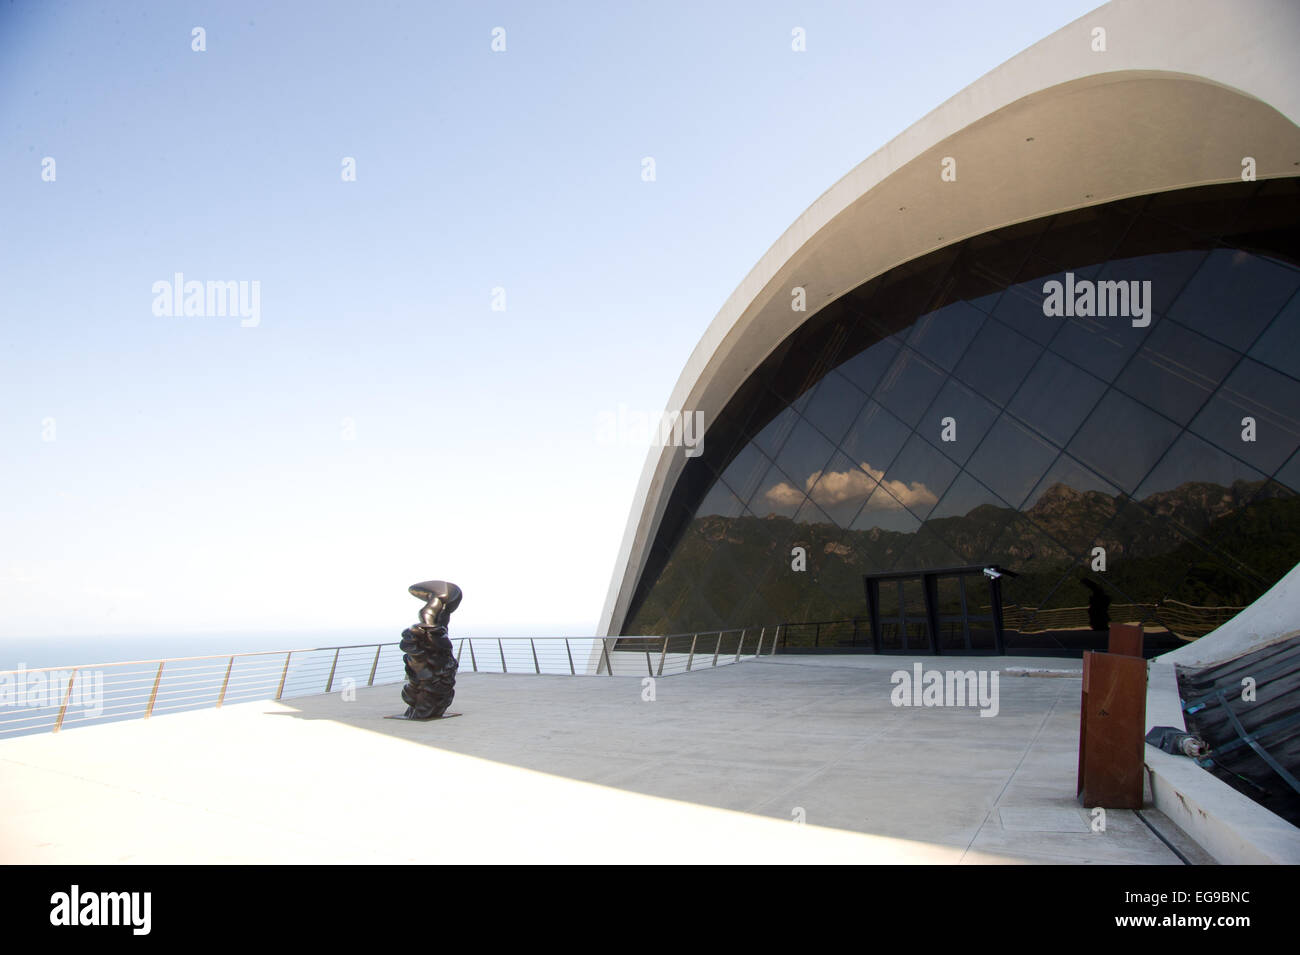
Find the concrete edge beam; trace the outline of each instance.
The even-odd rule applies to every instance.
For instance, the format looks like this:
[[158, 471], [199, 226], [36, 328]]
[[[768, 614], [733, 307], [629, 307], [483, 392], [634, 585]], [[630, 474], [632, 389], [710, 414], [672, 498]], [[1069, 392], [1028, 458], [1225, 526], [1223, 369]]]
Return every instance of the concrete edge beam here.
[[[1160, 810], [1221, 864], [1300, 864], [1300, 829], [1240, 793], [1186, 757], [1167, 754], [1148, 744], [1145, 748], [1145, 765], [1149, 789], [1156, 808]], [[1147, 708], [1148, 729], [1160, 725], [1184, 727], [1174, 665], [1152, 662], [1149, 669]]]

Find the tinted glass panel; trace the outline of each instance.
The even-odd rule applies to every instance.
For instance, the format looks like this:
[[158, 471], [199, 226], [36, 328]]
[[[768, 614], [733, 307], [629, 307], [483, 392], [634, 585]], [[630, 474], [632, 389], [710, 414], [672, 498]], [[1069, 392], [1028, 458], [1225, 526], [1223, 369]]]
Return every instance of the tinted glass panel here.
[[1294, 453], [1300, 440], [1300, 383], [1286, 375], [1245, 358], [1234, 370], [1192, 423], [1191, 430], [1212, 443], [1269, 474], [1275, 470]]
[[1120, 389], [1179, 424], [1186, 424], [1199, 410], [1238, 359], [1238, 354], [1173, 321], [1163, 321], [1156, 326], [1133, 362], [1129, 364], [1116, 383]]
[[966, 302], [957, 302], [921, 318], [916, 324], [908, 341], [910, 346], [947, 371], [952, 370], [985, 320], [985, 315]]
[[953, 378], [949, 378], [932, 405], [928, 418], [922, 422], [921, 430], [929, 434], [941, 452], [960, 465], [966, 461], [983, 440], [989, 428], [998, 416], [998, 408]]
[[874, 398], [909, 426], [915, 426], [929, 407], [946, 376], [933, 364], [917, 353], [905, 348], [898, 356], [878, 386]]
[[1300, 281], [1300, 272], [1290, 267], [1270, 261], [1240, 250], [1218, 249], [1210, 254], [1169, 311], [1172, 318], [1237, 351], [1247, 350], [1292, 295]]
[[1095, 405], [1105, 389], [1104, 383], [1081, 368], [1050, 352], [1043, 355], [1031, 371], [1010, 405], [1013, 414], [1059, 445], [1067, 443]]
[[1117, 391], [1112, 390], [1105, 395], [1068, 447], [1073, 456], [1126, 491], [1133, 491], [1171, 444], [1179, 432], [1176, 425]]
[[1005, 404], [1030, 370], [1041, 351], [1041, 347], [997, 321], [990, 321], [985, 324], [968, 349], [956, 371], [957, 377], [976, 391], [997, 404]]
[[967, 465], [967, 471], [981, 481], [1009, 505], [1019, 506], [1059, 453], [1059, 449], [1032, 432], [1009, 416], [1005, 415], [994, 424], [985, 440]]

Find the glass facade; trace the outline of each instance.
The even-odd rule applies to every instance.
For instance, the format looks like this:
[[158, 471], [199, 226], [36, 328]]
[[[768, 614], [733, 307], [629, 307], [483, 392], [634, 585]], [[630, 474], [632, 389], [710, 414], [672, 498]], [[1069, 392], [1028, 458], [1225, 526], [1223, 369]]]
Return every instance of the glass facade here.
[[[803, 323], [748, 379], [705, 433], [702, 455], [687, 460], [638, 583], [623, 634], [647, 635], [864, 618], [864, 576], [993, 563], [1010, 571], [1002, 589], [1010, 646], [1059, 645], [1065, 635], [1090, 629], [1088, 607], [1108, 602], [1108, 619], [1187, 639], [1203, 634], [1261, 595], [1300, 559], [1300, 178], [1173, 191], [1074, 211], [980, 235], [900, 266], [845, 295]], [[915, 649], [916, 594], [903, 582], [880, 591], [890, 649]], [[973, 619], [989, 612], [987, 589], [970, 577], [939, 581], [939, 612], [948, 620], [963, 606]], [[1074, 314], [1057, 315], [1048, 283], [1059, 282]], [[956, 645], [981, 649], [984, 629], [972, 626]], [[796, 570], [796, 547], [806, 552], [806, 570]]]

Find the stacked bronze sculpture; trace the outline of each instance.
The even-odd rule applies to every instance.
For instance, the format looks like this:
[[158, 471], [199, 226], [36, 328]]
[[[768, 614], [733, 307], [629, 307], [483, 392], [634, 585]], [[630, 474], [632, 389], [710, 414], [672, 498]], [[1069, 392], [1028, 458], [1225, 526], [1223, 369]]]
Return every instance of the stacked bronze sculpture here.
[[447, 632], [450, 616], [461, 602], [462, 592], [457, 585], [443, 581], [427, 581], [410, 586], [409, 593], [426, 601], [419, 614], [420, 622], [403, 631], [399, 647], [404, 653], [405, 672], [407, 680], [400, 696], [409, 705], [402, 718], [421, 721], [443, 718], [454, 697], [455, 677], [458, 667]]

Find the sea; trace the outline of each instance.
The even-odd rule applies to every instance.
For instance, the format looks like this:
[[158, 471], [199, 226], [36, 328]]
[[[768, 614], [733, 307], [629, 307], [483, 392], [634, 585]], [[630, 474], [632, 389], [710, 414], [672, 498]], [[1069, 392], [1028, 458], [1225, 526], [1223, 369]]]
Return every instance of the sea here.
[[395, 643], [400, 639], [400, 632], [376, 628], [364, 630], [294, 632], [290, 631], [193, 633], [181, 635], [108, 635], [88, 637], [0, 638], [0, 670], [28, 668], [83, 666], [91, 664], [154, 660], [169, 658], [366, 644]]
[[[396, 645], [402, 630], [368, 629], [283, 631], [51, 638], [0, 638], [0, 739], [139, 717], [277, 698], [283, 699], [332, 691], [350, 694], [358, 687], [396, 683], [403, 679], [402, 653]], [[464, 627], [450, 633], [465, 671], [556, 674], [591, 671], [592, 654], [599, 642], [587, 635], [563, 640], [527, 639], [529, 635]]]
[[[373, 628], [207, 632], [170, 635], [117, 635], [49, 637], [0, 637], [0, 671], [23, 668], [65, 667], [103, 663], [156, 660], [179, 657], [398, 643], [402, 630], [401, 626]], [[589, 638], [594, 631], [591, 621], [571, 626], [540, 625], [531, 633], [515, 625], [496, 628], [480, 626], [457, 628], [454, 619], [449, 634], [453, 640], [460, 637], [487, 638], [526, 638], [530, 636], [567, 636]]]

